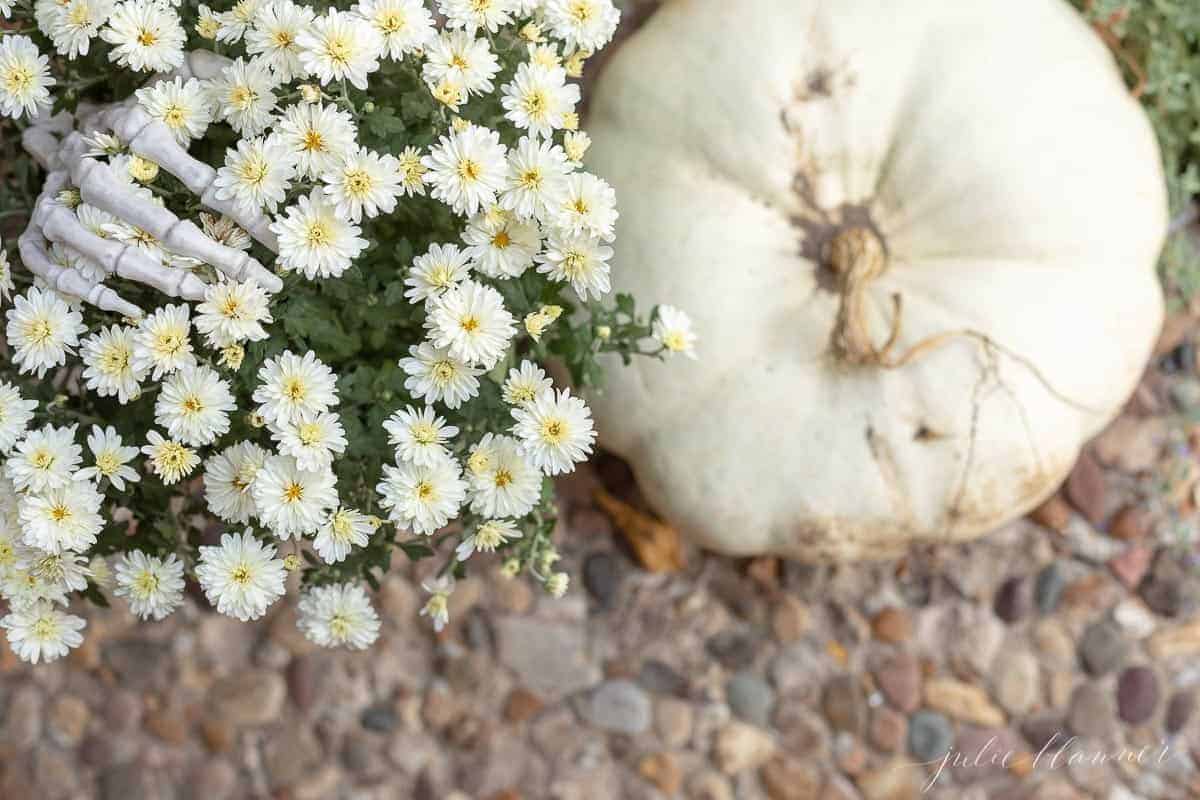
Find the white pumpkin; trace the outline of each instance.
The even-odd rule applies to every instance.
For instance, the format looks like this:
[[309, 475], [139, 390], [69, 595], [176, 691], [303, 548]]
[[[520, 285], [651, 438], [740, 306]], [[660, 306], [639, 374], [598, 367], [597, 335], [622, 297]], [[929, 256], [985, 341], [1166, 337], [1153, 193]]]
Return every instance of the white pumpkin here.
[[1153, 133], [1099, 37], [1061, 0], [677, 0], [668, 3], [622, 47], [605, 71], [593, 98], [591, 168], [613, 182], [622, 208], [613, 265], [615, 289], [632, 292], [642, 304], [668, 302], [689, 311], [697, 326], [700, 358], [610, 370], [607, 392], [594, 398], [598, 426], [610, 447], [630, 460], [650, 503], [702, 544], [732, 554], [774, 553], [814, 561], [894, 556], [916, 541], [953, 541], [977, 535], [1029, 510], [1060, 485], [1084, 442], [1109, 422], [1135, 386], [1161, 323], [1162, 298], [1153, 268], [1167, 227], [1164, 183]]

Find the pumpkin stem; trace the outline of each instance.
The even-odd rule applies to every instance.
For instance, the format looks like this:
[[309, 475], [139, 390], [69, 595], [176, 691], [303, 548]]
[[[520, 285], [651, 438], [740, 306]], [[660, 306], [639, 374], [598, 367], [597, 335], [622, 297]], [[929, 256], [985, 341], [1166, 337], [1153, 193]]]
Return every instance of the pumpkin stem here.
[[888, 356], [899, 335], [901, 310], [898, 296], [893, 296], [894, 308], [893, 324], [887, 342], [880, 348], [875, 346], [866, 313], [866, 288], [885, 270], [887, 262], [884, 246], [878, 235], [869, 227], [858, 225], [841, 229], [829, 243], [827, 263], [840, 280], [841, 298], [833, 335], [833, 344], [839, 355], [846, 361], [853, 364], [884, 366], [888, 365]]

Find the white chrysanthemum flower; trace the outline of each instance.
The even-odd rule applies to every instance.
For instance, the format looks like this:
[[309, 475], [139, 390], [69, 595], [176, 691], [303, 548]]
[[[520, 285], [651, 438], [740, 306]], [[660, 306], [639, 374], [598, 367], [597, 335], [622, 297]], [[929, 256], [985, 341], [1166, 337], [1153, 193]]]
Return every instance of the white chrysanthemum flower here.
[[197, 20], [193, 29], [201, 38], [214, 41], [217, 37], [221, 27], [220, 15], [212, 10], [208, 5], [201, 3], [197, 7]]
[[431, 405], [419, 411], [411, 405], [392, 414], [382, 425], [389, 435], [389, 443], [395, 447], [397, 461], [410, 461], [419, 465], [429, 465], [450, 454], [444, 445], [458, 434], [459, 430], [456, 426], [448, 425], [443, 417], [437, 415]]
[[448, 349], [450, 355], [471, 365], [491, 369], [503, 356], [516, 330], [515, 319], [505, 306], [502, 296], [494, 287], [468, 280], [447, 291], [432, 302], [426, 321], [430, 339], [434, 346]]
[[396, 466], [383, 465], [383, 478], [376, 488], [382, 508], [389, 509], [389, 519], [399, 526], [410, 528], [418, 534], [431, 535], [457, 515], [466, 496], [467, 484], [462, 480], [460, 465], [448, 456], [426, 465], [418, 465], [407, 461]]
[[288, 456], [270, 457], [256, 475], [252, 490], [260, 522], [281, 539], [296, 538], [316, 531], [328, 512], [338, 505], [335, 476], [329, 468], [312, 471], [300, 469], [295, 459]]
[[259, 412], [265, 419], [278, 423], [298, 419], [302, 412], [317, 413], [324, 411], [337, 403], [336, 380], [330, 368], [318, 359], [312, 351], [308, 351], [301, 357], [289, 351], [285, 351], [277, 356], [267, 359], [261, 367], [257, 376], [260, 383], [252, 397], [253, 401], [259, 404]]
[[257, 136], [270, 126], [278, 102], [274, 92], [280, 85], [280, 80], [261, 59], [256, 58], [249, 61], [239, 58], [222, 70], [218, 77], [208, 82], [207, 93], [211, 107], [220, 119], [226, 120], [234, 130], [243, 136]]
[[568, 233], [589, 235], [610, 241], [614, 238], [614, 227], [618, 216], [615, 193], [609, 184], [590, 173], [578, 172], [568, 176], [565, 183], [565, 192], [556, 217], [556, 224]]
[[196, 576], [210, 603], [214, 604], [219, 612], [247, 622], [263, 616], [270, 605], [285, 594], [286, 570], [282, 559], [276, 558], [276, 546], [258, 540], [248, 529], [242, 534], [222, 534], [220, 546], [200, 546], [200, 562], [196, 568]]
[[305, 74], [300, 59], [301, 48], [298, 43], [299, 35], [310, 28], [315, 16], [313, 9], [305, 5], [299, 5], [289, 0], [273, 0], [266, 3], [258, 10], [252, 25], [245, 33], [246, 52], [250, 55], [259, 55], [282, 82], [286, 83]]
[[137, 376], [150, 373], [153, 380], [159, 380], [165, 375], [184, 367], [190, 367], [196, 363], [189, 336], [191, 327], [189, 307], [185, 304], [165, 306], [156, 310], [141, 321], [136, 331], [132, 369]]
[[492, 79], [500, 70], [499, 61], [490, 48], [487, 39], [477, 38], [462, 31], [445, 31], [427, 42], [425, 50], [425, 61], [422, 68], [422, 77], [431, 88], [444, 84], [460, 87], [468, 95], [491, 93], [494, 89]]
[[478, 449], [486, 453], [485, 459], [467, 463], [472, 492], [471, 510], [486, 517], [521, 517], [530, 512], [537, 503], [541, 491], [542, 475], [529, 461], [523, 453], [517, 440], [508, 436], [495, 436], [489, 433], [472, 449], [472, 454]]
[[548, 275], [556, 280], [568, 282], [579, 297], [586, 302], [590, 294], [598, 300], [611, 289], [609, 261], [614, 251], [599, 239], [586, 234], [575, 234], [556, 229], [551, 232], [544, 251], [537, 255], [538, 266], [537, 271]]
[[478, 376], [485, 371], [471, 366], [449, 354], [446, 348], [438, 348], [427, 342], [409, 348], [410, 357], [401, 359], [398, 365], [409, 375], [404, 386], [415, 399], [424, 399], [426, 403], [443, 402], [448, 408], [457, 409], [465, 402], [478, 394], [479, 388]]
[[136, 331], [133, 327], [111, 325], [84, 339], [80, 348], [81, 359], [85, 367], [83, 375], [87, 388], [101, 397], [116, 396], [122, 405], [141, 395], [140, 382], [145, 376], [148, 363], [144, 362], [135, 369]]
[[396, 158], [390, 155], [382, 155], [361, 147], [357, 152], [348, 154], [339, 165], [322, 176], [325, 183], [324, 192], [338, 216], [345, 217], [356, 223], [360, 222], [364, 214], [369, 218], [374, 217], [381, 213], [391, 213], [395, 208], [402, 178]]
[[511, 520], [497, 519], [491, 519], [480, 524], [478, 528], [460, 542], [455, 551], [456, 560], [463, 562], [476, 552], [494, 552], [509, 541], [521, 538], [522, 533]]
[[237, 408], [230, 386], [211, 367], [200, 365], [182, 369], [168, 376], [162, 383], [155, 405], [155, 423], [167, 430], [169, 436], [191, 446], [209, 445], [219, 436], [227, 432], [230, 426], [229, 413]]
[[51, 38], [58, 53], [70, 59], [86, 55], [90, 52], [91, 41], [99, 35], [100, 28], [107, 21], [115, 6], [114, 0], [70, 0], [61, 9], [46, 32]]
[[550, 138], [556, 130], [565, 127], [566, 115], [572, 113], [580, 99], [580, 90], [577, 85], [567, 83], [566, 71], [560, 67], [548, 67], [536, 64], [523, 63], [518, 68], [512, 81], [502, 88], [501, 104], [506, 111], [505, 117], [518, 128], [529, 132], [532, 137]]
[[177, 12], [153, 0], [128, 0], [116, 6], [100, 34], [103, 40], [113, 45], [109, 53], [109, 60], [135, 71], [167, 72], [183, 65], [186, 37]]
[[620, 20], [620, 13], [611, 0], [545, 0], [544, 7], [545, 18], [551, 33], [565, 44], [569, 50], [598, 51], [610, 42]]
[[339, 455], [345, 451], [347, 442], [342, 424], [337, 413], [301, 411], [296, 419], [277, 423], [272, 430], [272, 438], [277, 442], [279, 454], [292, 456], [300, 469], [310, 471], [328, 470], [331, 466], [335, 455]]
[[138, 448], [124, 445], [122, 438], [113, 426], [101, 427], [93, 425], [87, 439], [87, 445], [93, 456], [93, 466], [79, 470], [75, 475], [75, 480], [89, 480], [97, 482], [105, 478], [119, 491], [125, 491], [126, 482], [140, 482], [140, 475], [129, 464], [138, 454]]
[[217, 15], [219, 27], [216, 33], [216, 38], [223, 43], [235, 43], [241, 40], [251, 28], [263, 4], [263, 0], [239, 0], [231, 9]]
[[449, 612], [448, 603], [455, 586], [454, 578], [449, 575], [443, 575], [422, 583], [422, 588], [431, 595], [420, 611], [420, 616], [429, 616], [435, 632], [441, 632], [449, 622]]
[[297, 623], [306, 638], [323, 647], [335, 647], [342, 646], [355, 650], [365, 650], [378, 639], [380, 628], [380, 620], [364, 590], [356, 585], [348, 583], [313, 587], [303, 594], [298, 605], [299, 617]]
[[549, 576], [544, 582], [544, 588], [553, 598], [560, 599], [565, 595], [569, 587], [569, 583], [570, 579], [568, 574], [564, 572], [558, 572]]
[[23, 114], [33, 118], [51, 107], [52, 103], [49, 89], [57, 83], [50, 74], [48, 57], [40, 53], [31, 39], [22, 35], [12, 35], [0, 38], [0, 112], [9, 117], [18, 118]]
[[292, 105], [285, 110], [275, 129], [274, 133], [289, 147], [295, 157], [299, 176], [307, 178], [315, 178], [337, 167], [341, 160], [357, 146], [356, 141], [357, 132], [349, 114], [333, 105], [314, 103]]
[[25, 400], [16, 386], [7, 382], [0, 381], [0, 455], [8, 455], [18, 440], [24, 436], [29, 423], [33, 418], [33, 412], [38, 406], [37, 400]]
[[670, 353], [679, 353], [696, 360], [695, 345], [698, 337], [694, 331], [691, 319], [685, 312], [670, 305], [661, 305], [657, 307], [652, 328], [652, 336]]
[[511, 412], [515, 422], [513, 433], [521, 440], [524, 451], [534, 465], [548, 475], [555, 475], [574, 471], [574, 463], [587, 459], [596, 437], [590, 410], [580, 398], [571, 396], [569, 388], [542, 393], [526, 406], [514, 407]]
[[186, 147], [190, 141], [202, 138], [212, 120], [212, 114], [201, 83], [195, 79], [186, 80], [177, 76], [171, 81], [160, 81], [139, 89], [136, 93], [139, 104], [151, 117], [160, 121], [171, 131], [177, 142]]
[[149, 555], [138, 549], [122, 554], [116, 565], [114, 594], [127, 600], [131, 610], [139, 619], [163, 620], [182, 604], [184, 584], [184, 565], [173, 552], [164, 559]]
[[541, 10], [544, 0], [510, 0], [513, 10], [514, 16], [518, 18], [533, 16], [536, 12]]
[[158, 431], [150, 430], [147, 435], [148, 444], [141, 448], [141, 453], [148, 457], [151, 469], [165, 485], [174, 484], [192, 472], [200, 462], [198, 455], [190, 448], [172, 440], [164, 438]]
[[106, 228], [117, 221], [116, 217], [103, 210], [82, 202], [75, 210], [77, 217], [84, 228], [94, 235], [103, 239], [110, 238]]
[[[66, 2], [59, 2], [59, 0], [34, 0], [33, 7], [33, 16], [38, 29], [44, 32], [52, 29], [64, 13]], [[13, 0], [2, 0], [6, 3], [11, 3]], [[8, 14], [0, 14], [0, 16], [8, 17]]]
[[502, 387], [502, 397], [505, 402], [515, 406], [524, 406], [528, 404], [541, 394], [552, 389], [553, 383], [544, 370], [536, 364], [528, 360], [523, 360], [518, 368], [510, 369], [508, 376]]
[[352, 508], [337, 508], [320, 526], [312, 544], [314, 549], [322, 560], [330, 564], [339, 563], [347, 557], [354, 547], [365, 546], [376, 526], [369, 517]]
[[344, 80], [361, 90], [367, 90], [368, 75], [378, 70], [384, 44], [383, 38], [371, 23], [356, 14], [329, 8], [324, 14], [316, 17], [308, 29], [301, 32], [297, 40], [301, 49], [300, 60], [306, 72], [316, 77], [322, 85]]
[[67, 550], [56, 553], [48, 553], [40, 549], [18, 544], [15, 560], [17, 569], [30, 573], [49, 587], [53, 586], [64, 595], [68, 592], [86, 590], [91, 571], [86, 557], [82, 554]]
[[476, 125], [472, 125], [462, 131], [454, 131], [440, 138], [438, 144], [431, 148], [429, 155], [422, 158], [422, 164], [428, 169], [423, 179], [432, 186], [430, 195], [450, 206], [456, 213], [470, 215], [495, 203], [497, 193], [504, 188], [507, 172], [506, 151], [495, 131]]
[[217, 197], [223, 200], [232, 199], [241, 211], [252, 213], [266, 209], [273, 213], [283, 201], [296, 173], [295, 161], [291, 149], [276, 135], [239, 140], [236, 147], [226, 150], [224, 166], [219, 169], [214, 183]]
[[208, 510], [228, 523], [246, 524], [258, 513], [254, 500], [252, 489], [256, 477], [269, 455], [267, 451], [253, 442], [241, 441], [206, 459], [203, 479]]
[[270, 311], [270, 297], [253, 278], [245, 282], [223, 281], [206, 286], [204, 301], [197, 306], [196, 327], [213, 348], [222, 348], [245, 341], [260, 341], [269, 337], [263, 326], [274, 321]]
[[397, 167], [400, 177], [400, 196], [424, 196], [426, 192], [424, 177], [426, 170], [425, 166], [421, 163], [422, 153], [416, 148], [408, 145], [397, 158]]
[[49, 600], [40, 600], [27, 606], [13, 607], [9, 614], [0, 619], [0, 626], [7, 631], [7, 639], [15, 654], [22, 660], [33, 664], [52, 662], [64, 656], [73, 648], [81, 644], [83, 638], [80, 632], [87, 624], [84, 619], [61, 611]]
[[446, 18], [446, 27], [453, 29], [464, 29], [468, 35], [474, 36], [481, 28], [491, 34], [495, 34], [501, 27], [512, 23], [512, 11], [511, 0], [438, 0], [439, 10]]
[[563, 146], [564, 152], [570, 164], [576, 167], [581, 166], [584, 157], [591, 145], [590, 135], [583, 131], [571, 131], [563, 135]]
[[361, 229], [337, 213], [336, 208], [319, 189], [313, 189], [309, 196], [301, 196], [296, 204], [286, 209], [285, 216], [277, 219], [269, 228], [279, 237], [279, 264], [283, 270], [302, 272], [307, 279], [339, 277], [368, 245], [367, 241], [359, 236]]
[[404, 284], [411, 287], [405, 291], [405, 297], [412, 303], [424, 302], [437, 297], [467, 278], [470, 272], [470, 257], [455, 244], [432, 244], [426, 254], [416, 257]]
[[408, 54], [420, 51], [435, 35], [432, 17], [422, 0], [361, 0], [351, 9], [371, 24], [383, 39], [383, 54], [395, 61]]
[[100, 511], [102, 497], [90, 481], [75, 481], [37, 493], [27, 493], [19, 500], [19, 514], [25, 544], [48, 553], [57, 553], [67, 550], [86, 552], [95, 542], [104, 524]]
[[506, 211], [498, 213], [481, 213], [471, 219], [462, 235], [463, 241], [467, 246], [465, 253], [472, 259], [477, 270], [488, 277], [499, 279], [518, 277], [534, 263], [534, 258], [541, 248], [541, 238], [539, 228], [534, 224], [520, 221]]
[[73, 353], [79, 342], [78, 336], [86, 330], [80, 313], [71, 309], [55, 291], [30, 288], [26, 293], [15, 298], [13, 307], [6, 312], [6, 337], [9, 347], [13, 349], [11, 362], [18, 366], [21, 374], [34, 372], [40, 380], [50, 368], [64, 365], [68, 353]]
[[252, 246], [251, 238], [234, 220], [229, 217], [200, 212], [200, 219], [203, 232], [214, 240], [231, 248], [246, 251]]
[[[45, 580], [34, 572], [18, 568], [14, 566], [5, 573], [0, 573], [0, 596], [8, 601], [11, 608], [23, 608], [42, 600], [64, 605], [68, 604], [67, 590], [62, 584]], [[25, 548], [18, 544], [18, 552]]]
[[[15, 284], [13, 280], [11, 265], [6, 251], [0, 245], [0, 304], [9, 300], [15, 289]], [[406, 148], [405, 154], [410, 151], [415, 152], [412, 148]], [[423, 194], [423, 180], [420, 181], [422, 187], [421, 192]], [[407, 188], [407, 178], [405, 187]]]
[[48, 425], [30, 432], [18, 442], [3, 466], [6, 474], [16, 490], [38, 493], [69, 485], [82, 459], [82, 448], [74, 441], [78, 425], [59, 427]]
[[507, 180], [499, 201], [502, 208], [511, 211], [523, 219], [548, 219], [557, 212], [565, 199], [566, 187], [565, 179], [569, 171], [566, 156], [562, 149], [551, 141], [540, 141], [536, 138], [522, 137], [515, 148], [509, 151]]

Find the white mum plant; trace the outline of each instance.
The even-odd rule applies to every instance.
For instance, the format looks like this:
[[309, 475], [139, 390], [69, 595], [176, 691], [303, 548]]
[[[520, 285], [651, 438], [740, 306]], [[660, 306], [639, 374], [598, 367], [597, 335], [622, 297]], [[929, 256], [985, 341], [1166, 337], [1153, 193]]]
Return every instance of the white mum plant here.
[[141, 619], [161, 620], [180, 606], [187, 581], [196, 581], [217, 612], [257, 620], [287, 593], [289, 571], [302, 570], [299, 628], [318, 645], [366, 648], [378, 637], [381, 623], [363, 586], [376, 587], [397, 549], [411, 558], [440, 557], [422, 614], [442, 628], [454, 582], [480, 553], [503, 552], [505, 574], [526, 573], [556, 597], [567, 590], [568, 576], [555, 568], [553, 481], [593, 453], [596, 435], [588, 407], [573, 388], [555, 386], [543, 365], [560, 361], [578, 387], [599, 383], [601, 353], [660, 357], [692, 352], [695, 339], [685, 314], [667, 306], [641, 317], [628, 296], [607, 300], [617, 199], [607, 183], [581, 166], [590, 141], [578, 127], [579, 78], [586, 60], [612, 38], [620, 14], [608, 0], [365, 0], [347, 9], [274, 0], [242, 0], [228, 9], [151, 0], [0, 1], [0, 114], [6, 172], [0, 178], [0, 223], [28, 221], [16, 271], [0, 246], [0, 302], [7, 306], [0, 366], [0, 595], [8, 608], [0, 623], [17, 655], [32, 662], [54, 660], [82, 641], [83, 619], [68, 612], [72, 598], [120, 598]]

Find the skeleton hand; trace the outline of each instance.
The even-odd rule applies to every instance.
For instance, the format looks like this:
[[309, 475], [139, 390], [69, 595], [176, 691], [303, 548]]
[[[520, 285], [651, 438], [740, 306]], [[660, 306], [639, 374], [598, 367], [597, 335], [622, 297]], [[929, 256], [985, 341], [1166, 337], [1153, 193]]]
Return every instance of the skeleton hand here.
[[[278, 249], [277, 239], [269, 229], [270, 220], [261, 212], [245, 213], [231, 201], [216, 198], [215, 169], [191, 157], [162, 122], [151, 118], [131, 97], [122, 103], [89, 108], [82, 105], [74, 117], [66, 111], [28, 127], [22, 137], [23, 148], [49, 172], [26, 231], [18, 238], [18, 248], [25, 267], [56, 290], [107, 310], [138, 320], [144, 312], [101, 283], [105, 276], [116, 276], [150, 286], [167, 295], [194, 301], [203, 300], [206, 284], [190, 270], [171, 266], [132, 243], [123, 243], [96, 235], [81, 223], [75, 212], [58, 198], [64, 188], [76, 187], [83, 202], [145, 232], [171, 253], [208, 264], [228, 278], [239, 281], [252, 278], [270, 293], [282, 288], [282, 281], [246, 253], [212, 239], [193, 223], [144, 197], [108, 164], [86, 155], [93, 148], [87, 137], [98, 132], [112, 133], [135, 155], [152, 162], [176, 177], [208, 208], [231, 218], [254, 238], [274, 252]], [[196, 77], [203, 79], [215, 77], [229, 61], [205, 50], [190, 52], [183, 67], [165, 79]], [[76, 261], [66, 265], [51, 254], [54, 243], [67, 250]]]

